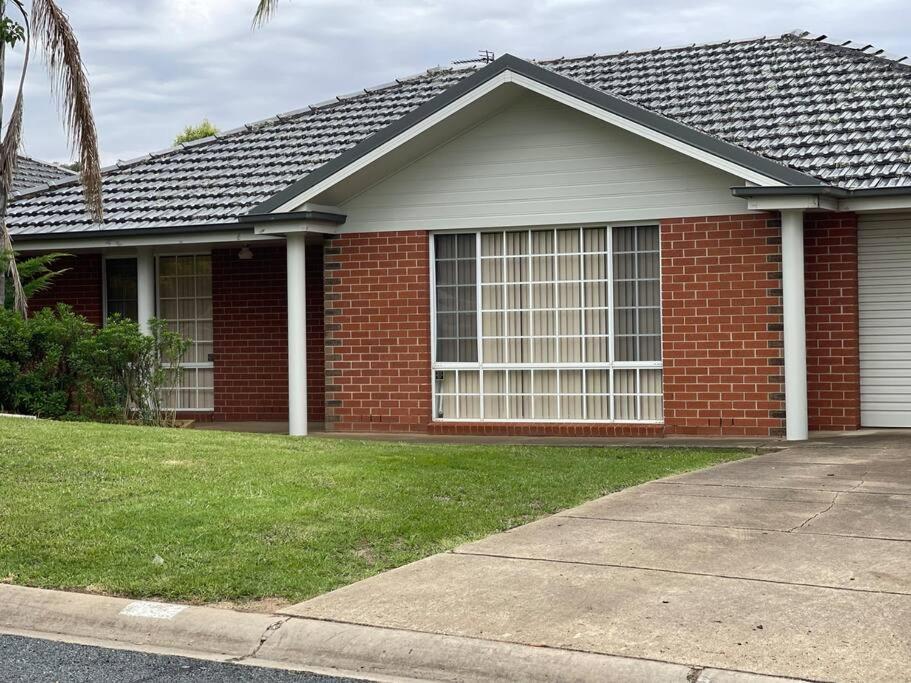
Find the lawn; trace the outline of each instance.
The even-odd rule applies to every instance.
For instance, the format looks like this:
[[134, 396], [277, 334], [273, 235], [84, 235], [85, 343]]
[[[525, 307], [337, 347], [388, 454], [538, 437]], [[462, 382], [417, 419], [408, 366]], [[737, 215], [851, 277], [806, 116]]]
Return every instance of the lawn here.
[[247, 602], [270, 598], [295, 602], [640, 482], [741, 457], [745, 453], [731, 450], [578, 448], [470, 445], [424, 445], [167, 429], [0, 418], [0, 582], [192, 602]]

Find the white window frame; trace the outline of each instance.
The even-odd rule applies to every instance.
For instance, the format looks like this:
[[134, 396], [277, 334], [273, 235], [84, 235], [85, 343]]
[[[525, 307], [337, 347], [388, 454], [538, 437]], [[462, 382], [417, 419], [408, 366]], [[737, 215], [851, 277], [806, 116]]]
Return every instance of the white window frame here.
[[[436, 231], [429, 232], [429, 254], [430, 284], [432, 421], [439, 422], [534, 423], [627, 424], [664, 424], [663, 322], [661, 226], [659, 221], [631, 221], [627, 222], [570, 225], [538, 226]], [[554, 260], [559, 255], [557, 251], [556, 230], [579, 229], [580, 280], [574, 280], [584, 284], [584, 228], [606, 228], [607, 251], [608, 329], [608, 361], [593, 363], [585, 362], [585, 340], [593, 337], [583, 334], [581, 346], [582, 361], [565, 363], [483, 363], [481, 234], [488, 233], [527, 232], [531, 241], [531, 231], [554, 230]], [[615, 361], [613, 250], [613, 229], [621, 227], [656, 227], [658, 231], [658, 295], [659, 339], [662, 346], [661, 361]], [[436, 255], [435, 250], [436, 236], [475, 234], [476, 296], [477, 362], [437, 362]], [[562, 418], [561, 372], [557, 372], [557, 417], [486, 418], [484, 414], [485, 397], [502, 395], [484, 393], [484, 371], [506, 371], [506, 402], [513, 394], [509, 391], [510, 371], [527, 370], [581, 370], [583, 418]], [[659, 394], [636, 392], [636, 415], [642, 415], [641, 400], [643, 396], [660, 396], [662, 404], [661, 419], [654, 420], [615, 418], [614, 370], [636, 370], [636, 388], [641, 389], [640, 370], [662, 370]], [[587, 371], [607, 370], [609, 379], [609, 419], [587, 419]], [[462, 371], [478, 373], [479, 391], [479, 417], [460, 417], [460, 375]], [[454, 371], [456, 416], [438, 417], [439, 395], [437, 373]], [[580, 308], [583, 327], [585, 323], [585, 289], [583, 285], [581, 292]], [[557, 288], [554, 303], [555, 316], [561, 311]], [[535, 394], [533, 388], [529, 395], [534, 415], [534, 397], [553, 394]]]
[[[172, 252], [155, 253], [155, 299], [156, 315], [161, 316], [160, 267], [161, 258], [194, 256], [192, 257], [207, 256], [211, 259], [211, 251], [176, 251]], [[213, 408], [188, 408], [180, 407], [180, 386], [174, 387], [163, 388], [164, 391], [176, 391], [176, 397], [177, 407], [173, 409], [179, 413], [209, 413], [214, 412], [214, 375], [213, 378], [213, 387], [194, 387], [197, 394], [197, 403], [200, 389], [211, 389], [213, 393]], [[214, 369], [214, 361], [205, 362], [179, 363], [179, 376], [183, 376], [183, 370], [193, 370], [198, 375], [198, 369]], [[212, 320], [214, 325], [214, 310]]]

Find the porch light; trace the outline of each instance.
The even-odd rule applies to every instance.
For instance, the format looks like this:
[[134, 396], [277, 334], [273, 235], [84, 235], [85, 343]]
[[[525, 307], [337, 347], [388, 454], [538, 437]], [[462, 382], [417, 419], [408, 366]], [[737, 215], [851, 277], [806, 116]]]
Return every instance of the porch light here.
[[253, 253], [251, 249], [245, 244], [238, 253], [238, 259], [243, 260], [249, 260], [253, 259]]

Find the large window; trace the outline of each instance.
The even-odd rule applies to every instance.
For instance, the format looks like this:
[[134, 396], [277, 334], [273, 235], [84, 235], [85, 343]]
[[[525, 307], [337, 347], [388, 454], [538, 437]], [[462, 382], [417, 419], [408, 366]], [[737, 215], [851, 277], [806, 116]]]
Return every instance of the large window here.
[[191, 340], [189, 349], [181, 360], [181, 370], [178, 386], [166, 388], [165, 402], [167, 406], [178, 410], [201, 411], [213, 410], [214, 404], [214, 384], [211, 259], [209, 254], [159, 256], [158, 261], [158, 316], [167, 322], [170, 329]]
[[560, 229], [539, 229], [435, 235], [434, 240], [434, 410], [436, 419], [516, 421], [662, 421], [659, 227], [651, 225]]

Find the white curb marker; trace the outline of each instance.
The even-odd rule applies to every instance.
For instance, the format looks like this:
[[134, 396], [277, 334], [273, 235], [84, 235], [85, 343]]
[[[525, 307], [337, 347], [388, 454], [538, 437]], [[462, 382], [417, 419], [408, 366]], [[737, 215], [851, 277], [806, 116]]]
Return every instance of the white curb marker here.
[[187, 606], [145, 601], [136, 601], [127, 605], [120, 613], [121, 615], [147, 618], [164, 619], [171, 619], [181, 612], [185, 610]]

